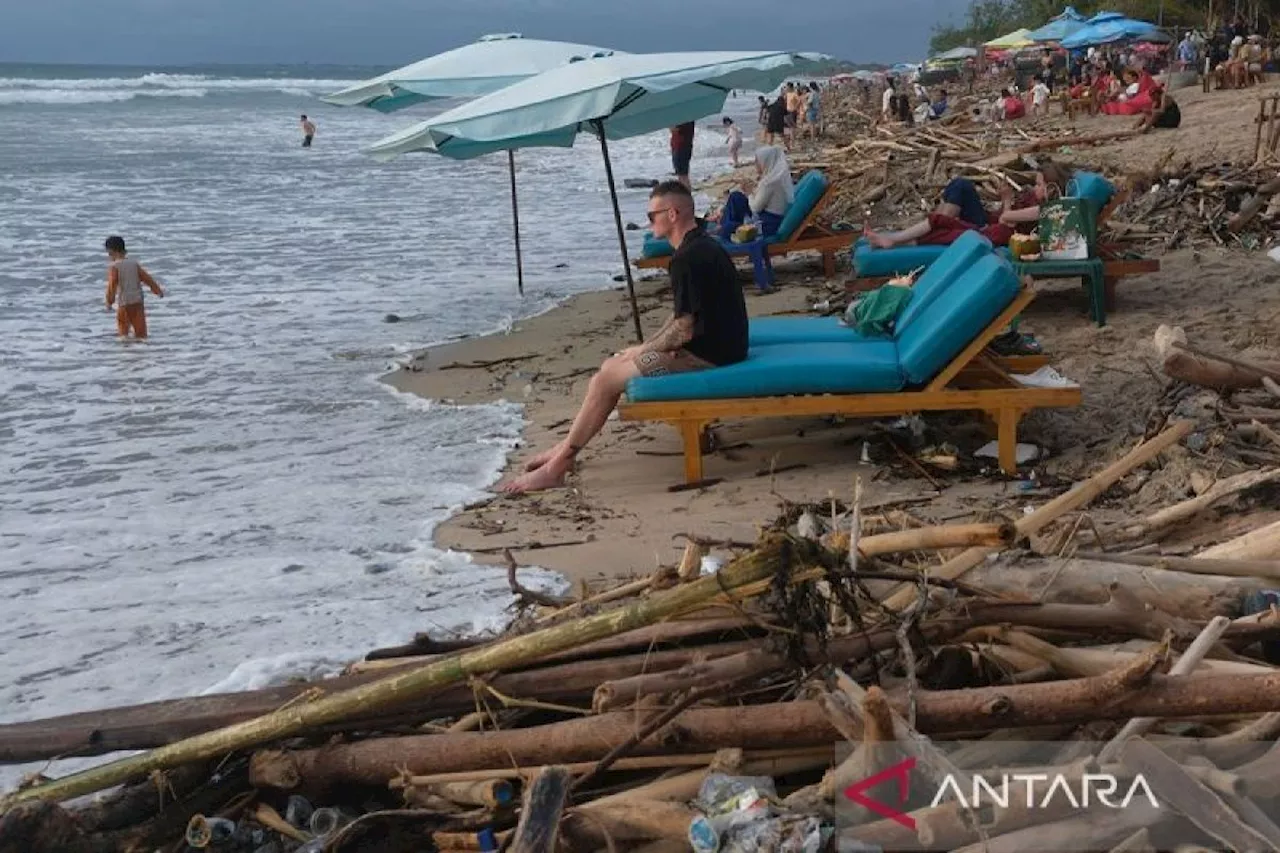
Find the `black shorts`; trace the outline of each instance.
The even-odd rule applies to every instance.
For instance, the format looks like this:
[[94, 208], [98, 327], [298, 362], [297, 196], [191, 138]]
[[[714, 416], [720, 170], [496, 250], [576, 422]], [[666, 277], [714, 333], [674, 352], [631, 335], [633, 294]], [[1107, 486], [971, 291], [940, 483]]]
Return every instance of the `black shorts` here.
[[313, 135], [305, 135], [302, 143], [302, 147], [307, 148], [311, 147], [312, 143]]
[[692, 155], [692, 148], [672, 150], [672, 163], [674, 173], [678, 176], [687, 176], [689, 172]]

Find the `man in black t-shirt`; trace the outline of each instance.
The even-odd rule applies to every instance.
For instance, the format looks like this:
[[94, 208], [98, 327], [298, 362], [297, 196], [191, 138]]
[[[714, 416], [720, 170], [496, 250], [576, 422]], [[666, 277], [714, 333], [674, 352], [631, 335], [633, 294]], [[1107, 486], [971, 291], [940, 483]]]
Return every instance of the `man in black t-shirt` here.
[[527, 462], [524, 474], [501, 487], [506, 493], [522, 493], [560, 486], [579, 452], [602, 429], [632, 378], [708, 369], [741, 361], [747, 356], [748, 326], [746, 306], [733, 261], [718, 241], [699, 228], [695, 219], [693, 200], [689, 189], [677, 181], [665, 181], [653, 189], [647, 214], [656, 238], [666, 238], [676, 249], [669, 264], [674, 296], [674, 312], [660, 330], [645, 341], [607, 359], [589, 383], [587, 395], [565, 440]]

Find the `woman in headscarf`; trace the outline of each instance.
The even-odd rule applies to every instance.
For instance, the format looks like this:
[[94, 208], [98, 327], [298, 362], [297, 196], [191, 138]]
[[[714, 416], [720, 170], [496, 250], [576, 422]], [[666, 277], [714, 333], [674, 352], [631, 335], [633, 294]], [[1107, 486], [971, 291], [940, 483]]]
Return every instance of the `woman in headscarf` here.
[[721, 212], [719, 236], [724, 239], [729, 239], [737, 228], [754, 214], [760, 223], [760, 236], [767, 237], [776, 234], [783, 218], [794, 199], [794, 186], [788, 161], [782, 150], [775, 146], [766, 145], [758, 148], [754, 154], [758, 178], [753, 189], [747, 181], [741, 190], [735, 190], [731, 192]]

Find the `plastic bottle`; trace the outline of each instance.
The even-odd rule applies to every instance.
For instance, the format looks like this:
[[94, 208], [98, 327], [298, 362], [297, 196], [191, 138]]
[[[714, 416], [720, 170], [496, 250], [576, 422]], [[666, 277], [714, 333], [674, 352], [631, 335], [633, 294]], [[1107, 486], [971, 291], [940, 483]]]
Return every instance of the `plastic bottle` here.
[[199, 849], [205, 849], [232, 840], [236, 834], [237, 826], [235, 822], [221, 817], [208, 817], [198, 814], [191, 818], [186, 829], [185, 838], [187, 845]]
[[284, 814], [285, 821], [298, 828], [307, 828], [314, 810], [312, 804], [304, 797], [295, 794], [289, 796]]

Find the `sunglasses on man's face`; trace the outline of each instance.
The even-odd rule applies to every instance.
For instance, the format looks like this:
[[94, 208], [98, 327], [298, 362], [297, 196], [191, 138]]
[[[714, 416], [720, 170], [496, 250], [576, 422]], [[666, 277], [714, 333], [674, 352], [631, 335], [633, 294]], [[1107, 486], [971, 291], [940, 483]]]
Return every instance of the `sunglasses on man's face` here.
[[670, 207], [666, 207], [651, 211], [648, 211], [647, 215], [650, 224], [654, 223], [658, 214], [674, 209]]

